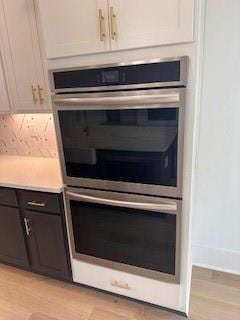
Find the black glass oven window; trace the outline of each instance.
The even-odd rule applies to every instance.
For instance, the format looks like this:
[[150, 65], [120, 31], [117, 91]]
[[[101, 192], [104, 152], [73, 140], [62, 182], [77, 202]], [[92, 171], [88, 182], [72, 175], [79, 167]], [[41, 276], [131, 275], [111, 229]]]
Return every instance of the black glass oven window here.
[[88, 204], [75, 201], [70, 201], [75, 247], [77, 252], [82, 254], [130, 265], [162, 272], [174, 275], [175, 271], [176, 233], [176, 216], [164, 213], [154, 213], [147, 211], [94, 204]]
[[140, 183], [158, 185], [171, 186], [176, 187], [177, 183], [177, 163], [178, 121], [178, 108], [160, 108], [158, 109], [99, 110], [75, 111], [59, 111], [59, 118], [67, 175], [71, 177], [85, 178]]

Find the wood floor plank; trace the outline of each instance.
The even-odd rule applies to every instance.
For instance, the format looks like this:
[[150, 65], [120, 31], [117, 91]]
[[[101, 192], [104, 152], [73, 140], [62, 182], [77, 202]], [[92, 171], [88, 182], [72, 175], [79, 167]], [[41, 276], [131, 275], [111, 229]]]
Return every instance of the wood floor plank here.
[[212, 280], [213, 281], [217, 283], [219, 283], [232, 287], [240, 288], [240, 275], [235, 275], [227, 273], [225, 273], [217, 271], [213, 271]]
[[213, 270], [212, 270], [198, 267], [194, 267], [192, 271], [192, 277], [193, 279], [206, 280], [211, 280], [213, 276]]
[[29, 319], [30, 320], [58, 320], [57, 318], [49, 317], [48, 315], [40, 313], [35, 313], [31, 315]]
[[192, 284], [192, 288], [191, 290], [192, 296], [197, 296], [211, 299], [216, 300], [220, 302], [227, 303], [230, 305], [234, 305], [235, 306], [240, 307], [240, 288], [232, 287], [225, 285], [217, 283], [207, 281], [203, 280], [193, 279]]
[[136, 315], [134, 320], [185, 320], [186, 318], [182, 316], [178, 315], [174, 313], [170, 313], [169, 311], [158, 309], [160, 308], [155, 308], [148, 306], [143, 306], [143, 307], [139, 309], [139, 311]]
[[[76, 286], [6, 266], [0, 264], [0, 320], [183, 320], [184, 318], [178, 315], [156, 308], [133, 301], [121, 298], [88, 288]], [[240, 287], [238, 284], [238, 277], [226, 274], [222, 274], [214, 271], [195, 268], [193, 272], [193, 279], [192, 284], [190, 320], [240, 320]]]
[[206, 280], [210, 282], [217, 283], [225, 285], [232, 287], [240, 288], [240, 275], [232, 274], [209, 269], [206, 269], [198, 267], [194, 267], [193, 270], [193, 274], [192, 272], [193, 279], [204, 280]]
[[239, 320], [240, 318], [240, 308], [221, 301], [219, 301], [207, 298], [196, 296], [192, 296], [191, 299], [191, 308], [190, 315], [191, 315], [190, 319], [203, 320]]
[[3, 303], [0, 298], [0, 319], [3, 320], [14, 320], [12, 319], [19, 320], [24, 320], [29, 319], [30, 315], [31, 317], [31, 312], [25, 308], [21, 308], [16, 305], [15, 304], [14, 306], [12, 302], [5, 302]]
[[92, 312], [89, 317], [89, 320], [123, 320], [129, 320], [131, 319], [120, 315], [116, 313], [111, 312], [103, 309], [98, 308], [94, 308]]

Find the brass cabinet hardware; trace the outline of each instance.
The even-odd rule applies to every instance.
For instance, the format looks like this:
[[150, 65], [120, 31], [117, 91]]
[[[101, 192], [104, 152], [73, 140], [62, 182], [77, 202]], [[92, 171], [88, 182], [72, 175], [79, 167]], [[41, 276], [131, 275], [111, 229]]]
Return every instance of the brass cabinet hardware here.
[[100, 41], [104, 41], [106, 34], [105, 36], [104, 25], [104, 17], [102, 9], [99, 9], [99, 17], [100, 33]]
[[35, 86], [34, 88], [33, 84], [31, 87], [33, 100], [33, 101], [35, 105], [38, 101], [38, 98], [36, 96], [36, 92], [37, 90]]
[[39, 100], [40, 104], [43, 104], [44, 100], [43, 96], [42, 92], [43, 94], [43, 89], [39, 84], [38, 86], [38, 90]]
[[121, 289], [130, 290], [131, 290], [131, 287], [126, 283], [120, 283], [117, 281], [112, 281], [111, 284], [111, 286], [117, 287]]
[[30, 201], [26, 203], [28, 204], [28, 205], [40, 207], [45, 207], [45, 202], [39, 202], [41, 203], [34, 201]]
[[31, 227], [29, 225], [29, 219], [25, 218], [24, 217], [24, 221], [26, 232], [26, 233], [29, 237], [31, 231]]
[[112, 7], [110, 7], [110, 15], [111, 31], [111, 39], [114, 40], [115, 40], [117, 35], [116, 28], [116, 14], [114, 12], [114, 8]]

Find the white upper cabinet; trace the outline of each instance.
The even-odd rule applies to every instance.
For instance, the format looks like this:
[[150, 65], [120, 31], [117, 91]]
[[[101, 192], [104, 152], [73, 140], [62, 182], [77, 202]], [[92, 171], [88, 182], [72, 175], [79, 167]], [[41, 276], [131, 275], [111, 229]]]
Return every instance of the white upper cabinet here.
[[0, 26], [2, 35], [3, 49], [5, 64], [4, 66], [8, 75], [9, 81], [9, 90], [13, 109], [12, 112], [34, 112], [43, 111], [48, 108], [48, 102], [44, 75], [43, 62], [40, 49], [40, 44], [38, 35], [36, 17], [35, 13], [34, 0], [16, 0], [12, 1], [6, 0], [0, 0]]
[[109, 39], [108, 18], [108, 2], [105, 0], [60, 0], [40, 0], [38, 3], [43, 28], [43, 32], [48, 58], [53, 58], [69, 56], [81, 54], [86, 54], [96, 52], [102, 52], [110, 49]]
[[188, 42], [193, 40], [193, 16], [194, 0], [108, 0], [109, 5], [111, 38], [111, 48], [114, 50], [161, 45], [176, 43]]
[[193, 30], [194, 0], [87, 0], [38, 0], [43, 31], [48, 59], [115, 50], [119, 50], [142, 47], [188, 42], [193, 40]]
[[8, 94], [6, 85], [6, 81], [4, 72], [2, 62], [1, 55], [0, 58], [0, 112], [8, 112], [10, 111], [10, 107]]

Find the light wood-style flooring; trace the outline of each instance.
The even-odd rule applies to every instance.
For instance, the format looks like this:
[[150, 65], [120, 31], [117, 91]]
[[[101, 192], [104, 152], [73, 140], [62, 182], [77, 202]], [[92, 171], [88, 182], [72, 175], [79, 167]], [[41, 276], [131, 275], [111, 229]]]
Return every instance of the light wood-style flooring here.
[[[149, 306], [117, 297], [90, 289], [72, 285], [40, 276], [0, 264], [0, 320], [159, 320], [183, 320], [183, 317]], [[191, 298], [191, 305], [190, 320], [240, 320], [240, 277], [200, 268], [194, 268], [193, 275]]]

